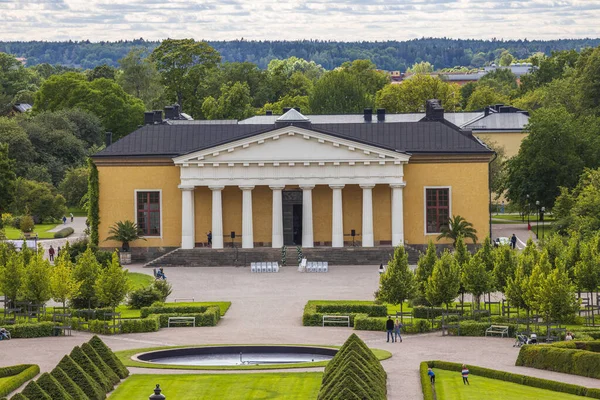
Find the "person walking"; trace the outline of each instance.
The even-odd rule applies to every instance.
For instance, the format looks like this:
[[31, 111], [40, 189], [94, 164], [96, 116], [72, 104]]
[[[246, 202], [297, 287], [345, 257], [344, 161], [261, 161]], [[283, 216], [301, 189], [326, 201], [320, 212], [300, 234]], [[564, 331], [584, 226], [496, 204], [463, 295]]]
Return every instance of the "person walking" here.
[[65, 214], [62, 219], [64, 225], [65, 224], [66, 224], [67, 219]]
[[56, 255], [59, 256], [60, 256], [61, 250], [60, 246], [57, 247]]
[[432, 369], [433, 368], [428, 368], [428, 373], [427, 373], [430, 378], [430, 380], [431, 384], [435, 384], [435, 374]]
[[207, 238], [208, 246], [211, 247], [212, 247], [212, 231], [209, 231], [207, 234]]
[[470, 385], [470, 384], [468, 380], [469, 371], [465, 364], [463, 364], [462, 367], [461, 373], [464, 385]]
[[395, 341], [393, 333], [394, 327], [394, 322], [391, 317], [392, 316], [388, 316], [388, 320], [386, 322], [387, 338], [387, 342], [390, 342], [390, 336], [392, 340], [392, 344]]
[[54, 260], [55, 250], [52, 245], [51, 245], [48, 251], [49, 257], [49, 259], [52, 263]]
[[402, 343], [401, 330], [402, 325], [398, 319], [395, 320], [394, 329], [394, 336], [397, 343], [398, 339], [399, 339], [400, 343], [401, 341]]
[[70, 221], [72, 224], [74, 220], [74, 216], [73, 213], [70, 213]]
[[383, 264], [381, 263], [379, 267], [379, 275], [382, 275], [385, 271]]
[[510, 240], [511, 246], [512, 249], [516, 249], [517, 238], [515, 234], [513, 232], [513, 234]]

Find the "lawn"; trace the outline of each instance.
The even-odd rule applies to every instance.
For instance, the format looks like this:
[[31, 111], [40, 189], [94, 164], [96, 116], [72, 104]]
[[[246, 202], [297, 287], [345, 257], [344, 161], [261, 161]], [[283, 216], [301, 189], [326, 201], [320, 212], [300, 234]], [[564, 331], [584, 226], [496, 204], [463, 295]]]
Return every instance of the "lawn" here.
[[239, 400], [279, 399], [294, 400], [305, 400], [316, 399], [321, 383], [322, 373], [309, 373], [279, 373], [223, 374], [218, 375], [198, 374], [172, 375], [136, 374], [129, 377], [109, 396], [110, 400], [126, 400], [148, 398], [156, 384], [160, 384], [163, 394], [167, 399], [188, 400], [211, 400], [216, 399]]
[[[227, 311], [231, 305], [231, 302], [178, 302], [176, 303], [165, 303], [164, 306], [167, 307], [194, 306], [211, 306], [215, 305], [220, 307], [221, 317], [224, 316]], [[120, 312], [122, 318], [139, 318], [141, 317], [139, 309], [132, 309], [125, 305], [120, 305], [116, 310], [116, 312]], [[149, 277], [153, 280], [151, 276]]]
[[135, 272], [129, 272], [128, 277], [131, 291], [132, 290], [136, 289], [150, 285], [154, 280], [153, 276], [147, 274]]
[[67, 210], [67, 214], [65, 215], [69, 216], [71, 213], [76, 217], [87, 217], [87, 212], [84, 210], [80, 208], [76, 207], [69, 207]]
[[[50, 239], [54, 238], [54, 232], [47, 232], [57, 226], [56, 222], [51, 224], [39, 224], [35, 225], [33, 233], [38, 235], [38, 239]], [[17, 240], [23, 238], [23, 234], [20, 230], [13, 227], [5, 227], [6, 238], [12, 240]]]
[[532, 387], [509, 382], [471, 375], [469, 377], [470, 386], [464, 386], [460, 372], [434, 369], [436, 376], [436, 391], [438, 400], [479, 400], [483, 399], [490, 400], [537, 400], [541, 399], [564, 400], [581, 400], [583, 397], [574, 395], [542, 389]]

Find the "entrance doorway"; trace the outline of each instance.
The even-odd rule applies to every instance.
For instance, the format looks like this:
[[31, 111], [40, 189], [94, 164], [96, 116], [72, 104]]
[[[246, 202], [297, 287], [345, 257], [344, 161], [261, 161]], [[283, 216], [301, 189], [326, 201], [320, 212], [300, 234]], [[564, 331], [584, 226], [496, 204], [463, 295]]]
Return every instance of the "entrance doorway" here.
[[282, 193], [283, 227], [284, 245], [302, 245], [302, 191], [298, 190], [285, 190]]

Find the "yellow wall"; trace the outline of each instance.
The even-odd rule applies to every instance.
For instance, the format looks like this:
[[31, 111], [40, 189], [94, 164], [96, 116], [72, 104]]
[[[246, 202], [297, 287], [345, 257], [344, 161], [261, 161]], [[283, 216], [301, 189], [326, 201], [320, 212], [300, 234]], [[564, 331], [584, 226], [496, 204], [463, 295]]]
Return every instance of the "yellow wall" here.
[[226, 186], [222, 191], [223, 232], [224, 238], [224, 243], [231, 243], [230, 232], [233, 231], [236, 233], [235, 243], [241, 243], [242, 233], [242, 191], [238, 187]]
[[[343, 228], [344, 236], [344, 241], [347, 243], [352, 243], [352, 236], [345, 236], [350, 234], [352, 229], [355, 229], [357, 235], [362, 233], [362, 188], [358, 185], [346, 185], [342, 191]], [[362, 241], [362, 236], [356, 236], [356, 241]]]
[[438, 163], [430, 164], [410, 163], [404, 167], [404, 177], [406, 184], [404, 191], [404, 222], [405, 240], [410, 244], [426, 244], [430, 239], [437, 243], [449, 243], [444, 241], [436, 242], [436, 234], [426, 235], [424, 223], [424, 187], [429, 186], [451, 186], [451, 215], [460, 215], [473, 224], [480, 241], [489, 234], [489, 220], [488, 163]]
[[264, 244], [270, 244], [272, 240], [272, 190], [267, 186], [256, 186], [252, 193], [253, 209], [253, 230], [254, 242], [258, 244], [262, 242]]
[[379, 243], [384, 244], [391, 244], [391, 188], [387, 185], [376, 185], [373, 189], [373, 206], [374, 236], [375, 246]]
[[195, 232], [195, 242], [207, 245], [207, 233], [212, 230], [212, 191], [207, 187], [196, 187], [194, 191]]
[[120, 247], [121, 243], [113, 241], [104, 241], [108, 235], [109, 227], [118, 221], [130, 220], [136, 221], [135, 202], [135, 190], [149, 189], [147, 190], [162, 189], [162, 225], [161, 230], [163, 238], [147, 237], [147, 241], [139, 240], [131, 243], [131, 247], [168, 247], [181, 245], [181, 191], [177, 187], [180, 181], [180, 170], [176, 166], [98, 166], [99, 180], [99, 213], [100, 217], [99, 234], [100, 247]]
[[527, 135], [527, 133], [521, 132], [482, 132], [475, 134], [484, 142], [493, 146], [499, 146], [504, 147], [505, 154], [505, 158], [510, 158], [515, 156], [518, 152], [522, 141]]
[[325, 185], [317, 185], [313, 190], [312, 196], [313, 208], [313, 238], [316, 245], [319, 242], [325, 242], [329, 245], [331, 244], [332, 232], [332, 189]]

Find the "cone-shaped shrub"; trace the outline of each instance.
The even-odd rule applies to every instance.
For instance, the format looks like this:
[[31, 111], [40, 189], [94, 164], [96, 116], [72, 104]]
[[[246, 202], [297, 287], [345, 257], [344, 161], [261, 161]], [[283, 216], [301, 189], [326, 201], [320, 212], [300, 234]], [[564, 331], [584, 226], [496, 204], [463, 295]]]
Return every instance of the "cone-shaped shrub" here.
[[90, 400], [104, 400], [106, 397], [106, 393], [102, 387], [96, 382], [68, 355], [65, 355], [61, 360], [57, 366], [59, 367], [80, 387]]
[[86, 354], [96, 367], [100, 370], [110, 383], [114, 387], [118, 382], [119, 384], [120, 378], [113, 371], [102, 359], [94, 349], [89, 343], [83, 343], [81, 346], [81, 350]]
[[341, 366], [350, 358], [354, 358], [359, 364], [364, 366], [385, 383], [386, 378], [386, 374], [378, 359], [373, 354], [370, 349], [367, 348], [366, 350], [355, 341], [352, 341], [331, 360], [328, 364], [323, 376], [323, 384], [327, 384], [335, 372], [340, 370]]
[[111, 369], [122, 379], [126, 378], [129, 374], [128, 370], [112, 351], [98, 336], [93, 336], [88, 343], [95, 349], [98, 354]]
[[59, 383], [73, 399], [78, 400], [89, 400], [89, 398], [77, 384], [59, 367], [55, 367], [50, 373]]
[[11, 397], [11, 400], [29, 400], [28, 398], [21, 393], [18, 393]]
[[344, 380], [344, 375], [350, 371], [355, 375], [354, 380], [363, 387], [364, 387], [366, 392], [368, 392], [371, 398], [385, 397], [385, 392], [380, 389], [385, 386], [386, 382], [374, 375], [363, 365], [353, 360], [349, 360], [342, 365], [332, 376], [328, 384], [323, 384], [321, 391], [327, 392], [331, 391], [340, 382]]
[[70, 354], [71, 358], [96, 382], [104, 389], [105, 393], [112, 390], [113, 386], [99, 369], [82, 350], [79, 346], [75, 346]]
[[30, 381], [21, 393], [28, 399], [31, 400], [53, 400], [35, 381]]
[[48, 373], [44, 373], [38, 378], [37, 382], [40, 387], [54, 400], [74, 400], [72, 396], [68, 394], [68, 393], [65, 389], [53, 376]]
[[365, 400], [386, 400], [386, 394], [379, 394], [377, 390], [368, 387], [367, 383], [362, 381], [352, 370], [348, 370], [341, 374], [329, 391], [325, 391], [321, 390], [319, 393], [318, 400], [337, 400], [346, 399], [347, 397], [341, 395], [342, 392], [347, 392], [352, 393], [358, 396], [358, 398]]

